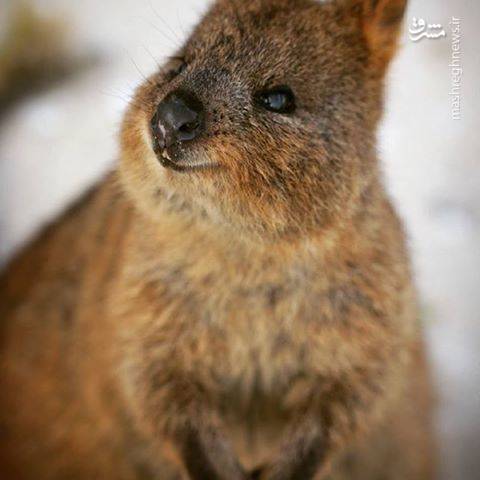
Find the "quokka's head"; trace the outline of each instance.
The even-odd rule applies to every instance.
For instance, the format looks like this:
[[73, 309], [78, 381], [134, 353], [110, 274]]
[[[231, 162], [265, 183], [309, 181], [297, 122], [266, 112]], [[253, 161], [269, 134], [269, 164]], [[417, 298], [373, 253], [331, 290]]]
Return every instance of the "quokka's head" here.
[[122, 159], [120, 171], [124, 183], [142, 209], [155, 218], [167, 209], [201, 217], [236, 231], [252, 232], [276, 236], [299, 233], [324, 228], [338, 220], [348, 218], [363, 191], [376, 173], [374, 146], [375, 132], [382, 108], [382, 84], [386, 68], [394, 50], [407, 0], [218, 0], [196, 28], [181, 50], [161, 69], [139, 88], [125, 119], [122, 132]]

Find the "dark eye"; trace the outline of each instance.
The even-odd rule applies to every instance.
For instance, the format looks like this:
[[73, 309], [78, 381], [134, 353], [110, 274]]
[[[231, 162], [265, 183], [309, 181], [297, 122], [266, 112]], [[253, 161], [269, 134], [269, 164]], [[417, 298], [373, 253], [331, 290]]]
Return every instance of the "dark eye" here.
[[260, 92], [255, 95], [255, 102], [260, 106], [270, 111], [284, 114], [293, 113], [296, 107], [295, 102], [295, 97], [291, 89], [287, 86], [281, 86]]

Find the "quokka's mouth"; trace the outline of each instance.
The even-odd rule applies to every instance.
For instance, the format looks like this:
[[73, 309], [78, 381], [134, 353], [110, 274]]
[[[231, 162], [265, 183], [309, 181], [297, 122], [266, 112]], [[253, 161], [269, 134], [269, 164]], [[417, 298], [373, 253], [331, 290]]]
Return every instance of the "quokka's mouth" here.
[[165, 168], [183, 173], [213, 170], [220, 168], [218, 163], [209, 161], [193, 155], [193, 152], [181, 152], [182, 148], [179, 146], [172, 146], [168, 148], [159, 148], [158, 143], [156, 146], [154, 141], [153, 149], [161, 165]]

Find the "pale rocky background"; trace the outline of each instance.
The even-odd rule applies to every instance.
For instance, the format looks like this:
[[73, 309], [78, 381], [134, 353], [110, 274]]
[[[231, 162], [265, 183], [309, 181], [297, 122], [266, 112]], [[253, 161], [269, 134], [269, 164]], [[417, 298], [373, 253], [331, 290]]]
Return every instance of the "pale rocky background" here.
[[[448, 38], [413, 43], [404, 34], [401, 52], [391, 72], [388, 91], [387, 111], [380, 136], [380, 149], [389, 188], [407, 225], [427, 330], [428, 341], [439, 397], [437, 424], [441, 446], [441, 480], [475, 480], [480, 478], [480, 158], [479, 78], [480, 74], [480, 2], [473, 0], [412, 0], [410, 4], [406, 28], [414, 15], [444, 25]], [[33, 0], [42, 15], [61, 15], [70, 23], [76, 52], [95, 52], [103, 61], [54, 89], [26, 100], [7, 114], [0, 126], [0, 261], [4, 261], [45, 222], [65, 207], [67, 203], [96, 179], [116, 158], [118, 125], [132, 89], [168, 54], [180, 43], [194, 22], [207, 7], [206, 0], [82, 0]], [[451, 42], [449, 23], [453, 15], [462, 21], [462, 57], [464, 73], [462, 84], [462, 120], [453, 122], [449, 95], [451, 78], [450, 70]], [[5, 23], [5, 12], [16, 0], [0, 0], [0, 32]]]

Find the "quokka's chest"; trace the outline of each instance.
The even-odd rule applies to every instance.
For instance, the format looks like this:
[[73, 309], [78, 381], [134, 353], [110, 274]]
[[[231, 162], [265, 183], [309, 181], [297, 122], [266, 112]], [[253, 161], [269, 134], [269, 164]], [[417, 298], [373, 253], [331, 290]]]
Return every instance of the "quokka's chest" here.
[[312, 340], [307, 327], [312, 318], [313, 300], [300, 291], [285, 285], [269, 283], [264, 283], [253, 288], [240, 285], [223, 285], [221, 290], [207, 292], [193, 291], [175, 298], [170, 308], [171, 316], [162, 318], [158, 328], [170, 331], [174, 338], [165, 339], [173, 348], [177, 364], [197, 382], [203, 382], [209, 392], [216, 392], [220, 401], [225, 397], [230, 402], [246, 405], [254, 400], [257, 404], [260, 396], [268, 403], [269, 398], [285, 395], [293, 383], [305, 377]]
[[[136, 358], [142, 358], [143, 367], [160, 376], [159, 369], [172, 372], [205, 391], [218, 406], [227, 405], [238, 410], [260, 403], [280, 405], [279, 399], [288, 403], [292, 385], [305, 382], [310, 376], [315, 340], [312, 331], [321, 323], [322, 309], [326, 299], [325, 275], [320, 276], [303, 266], [281, 269], [277, 262], [272, 262], [264, 268], [233, 266], [226, 262], [222, 268], [199, 262], [183, 263], [172, 269], [170, 260], [152, 271], [151, 280], [142, 272], [130, 295], [132, 302], [125, 317], [126, 333], [136, 345]], [[131, 329], [138, 321], [141, 327]]]
[[272, 299], [273, 292], [266, 289], [263, 297], [257, 293], [256, 299], [236, 299], [235, 303], [225, 304], [223, 311], [218, 307], [209, 313], [209, 322], [196, 321], [194, 327], [179, 348], [183, 355], [191, 357], [184, 366], [189, 378], [207, 392], [214, 408], [220, 415], [234, 447], [243, 463], [250, 468], [263, 463], [270, 457], [272, 449], [279, 447], [285, 428], [298, 410], [308, 403], [316, 382], [310, 359], [313, 346], [305, 326], [298, 303]]

